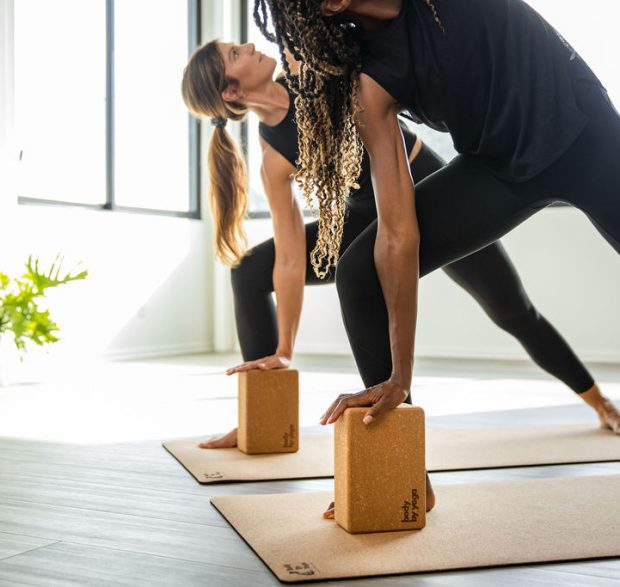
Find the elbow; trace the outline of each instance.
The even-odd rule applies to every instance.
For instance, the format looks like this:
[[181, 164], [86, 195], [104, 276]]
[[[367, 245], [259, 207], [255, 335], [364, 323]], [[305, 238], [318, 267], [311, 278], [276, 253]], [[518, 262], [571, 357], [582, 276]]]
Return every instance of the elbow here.
[[418, 252], [420, 245], [420, 234], [416, 223], [415, 225], [407, 227], [392, 227], [388, 226], [378, 227], [376, 243], [379, 246], [386, 249], [390, 253], [397, 252]]
[[287, 274], [305, 274], [306, 268], [306, 264], [305, 259], [301, 259], [294, 257], [283, 257], [277, 259], [274, 268], [275, 270], [280, 271]]

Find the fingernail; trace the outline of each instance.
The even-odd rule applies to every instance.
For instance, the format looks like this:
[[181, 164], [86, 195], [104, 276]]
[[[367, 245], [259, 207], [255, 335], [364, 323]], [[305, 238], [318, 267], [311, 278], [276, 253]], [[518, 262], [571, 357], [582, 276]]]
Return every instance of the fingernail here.
[[373, 421], [373, 417], [369, 415], [366, 415], [363, 419], [363, 423], [367, 425]]

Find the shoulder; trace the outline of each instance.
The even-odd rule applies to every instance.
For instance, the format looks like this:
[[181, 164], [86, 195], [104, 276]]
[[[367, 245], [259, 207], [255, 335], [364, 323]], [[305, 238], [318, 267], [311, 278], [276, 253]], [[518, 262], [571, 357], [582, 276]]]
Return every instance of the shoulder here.
[[362, 104], [364, 107], [369, 106], [391, 106], [396, 104], [396, 99], [370, 74], [362, 72], [359, 77], [359, 98], [364, 101]]
[[261, 169], [261, 173], [263, 180], [267, 179], [271, 182], [290, 181], [292, 175], [296, 171], [294, 166], [277, 150], [261, 137], [259, 137], [259, 141], [262, 154]]

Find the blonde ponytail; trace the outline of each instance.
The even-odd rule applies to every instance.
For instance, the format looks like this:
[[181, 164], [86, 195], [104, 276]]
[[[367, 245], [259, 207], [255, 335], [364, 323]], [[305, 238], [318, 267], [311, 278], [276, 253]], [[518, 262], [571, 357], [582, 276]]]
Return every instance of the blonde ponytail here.
[[247, 172], [244, 158], [236, 142], [225, 127], [228, 119], [239, 121], [245, 117], [248, 108], [240, 104], [225, 102], [221, 94], [228, 84], [225, 75], [225, 66], [215, 40], [197, 49], [191, 57], [183, 73], [182, 88], [183, 99], [189, 110], [197, 116], [205, 116], [214, 120], [214, 127], [208, 150], [207, 162], [210, 182], [209, 203], [213, 221], [216, 255], [224, 263], [233, 267], [238, 265], [247, 248], [247, 238], [242, 224], [247, 212]]
[[215, 237], [216, 256], [224, 263], [231, 266], [238, 265], [247, 248], [247, 240], [243, 225], [243, 221], [247, 212], [247, 174], [245, 161], [235, 141], [225, 128], [216, 126], [213, 131], [209, 146], [208, 157], [208, 169], [210, 178], [209, 205], [212, 213]]

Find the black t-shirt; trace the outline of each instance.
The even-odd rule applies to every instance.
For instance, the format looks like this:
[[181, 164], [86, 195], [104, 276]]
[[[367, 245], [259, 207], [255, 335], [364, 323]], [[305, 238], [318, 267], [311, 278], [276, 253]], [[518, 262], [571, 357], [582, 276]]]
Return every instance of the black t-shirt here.
[[[285, 77], [280, 77], [275, 80], [282, 84], [289, 92], [290, 99], [288, 112], [283, 120], [275, 126], [269, 126], [262, 123], [259, 124], [259, 135], [272, 147], [287, 159], [293, 166], [297, 167], [297, 160], [299, 156], [298, 143], [298, 131], [295, 120], [295, 114], [294, 97], [288, 88]], [[359, 189], [351, 192], [347, 202], [350, 208], [369, 213], [374, 213], [375, 208], [374, 193], [371, 180], [370, 163], [368, 154], [364, 149], [361, 171], [358, 181]], [[402, 121], [400, 125], [404, 137], [407, 154], [411, 152], [416, 141], [416, 136]]]
[[513, 181], [524, 181], [536, 175], [556, 160], [576, 138], [587, 123], [587, 116], [578, 108], [574, 94], [574, 81], [586, 78], [600, 84], [594, 73], [565, 40], [536, 12], [522, 0], [432, 0], [446, 34], [441, 30], [424, 0], [403, 0], [399, 15], [374, 37], [360, 40], [362, 47], [362, 71], [372, 77], [419, 122], [438, 130], [450, 132], [458, 153], [475, 156], [500, 177]]

